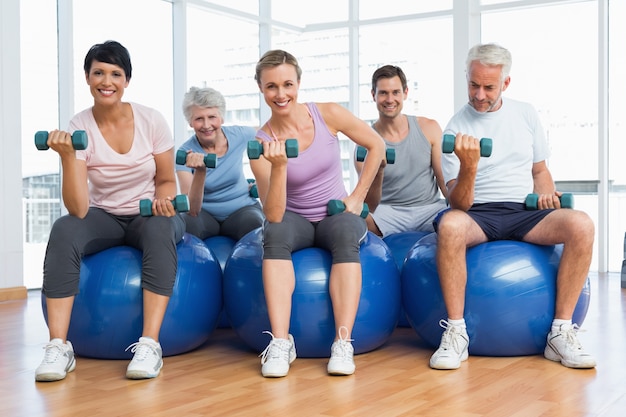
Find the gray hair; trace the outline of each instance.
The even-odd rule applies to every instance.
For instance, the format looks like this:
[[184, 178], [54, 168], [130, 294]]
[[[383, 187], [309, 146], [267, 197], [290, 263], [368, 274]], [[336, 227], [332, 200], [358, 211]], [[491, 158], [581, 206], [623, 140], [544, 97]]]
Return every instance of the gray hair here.
[[486, 66], [502, 66], [501, 77], [501, 81], [504, 81], [509, 75], [512, 64], [512, 57], [510, 52], [505, 48], [494, 43], [487, 44], [479, 44], [472, 47], [468, 53], [466, 64], [467, 67], [466, 72], [469, 77], [470, 67], [473, 61], [477, 61]]
[[221, 93], [214, 89], [206, 87], [207, 88], [191, 87], [184, 97], [182, 107], [185, 118], [190, 124], [192, 115], [192, 108], [195, 106], [203, 108], [218, 108], [220, 115], [224, 117], [226, 110], [226, 104], [225, 99]]

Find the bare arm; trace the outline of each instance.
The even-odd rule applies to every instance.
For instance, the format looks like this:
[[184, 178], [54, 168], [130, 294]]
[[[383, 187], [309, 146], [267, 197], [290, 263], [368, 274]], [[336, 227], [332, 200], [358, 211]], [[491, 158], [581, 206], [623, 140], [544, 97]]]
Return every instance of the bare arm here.
[[287, 160], [284, 141], [271, 141], [269, 142], [262, 142], [264, 150], [263, 154], [260, 158], [250, 160], [250, 166], [253, 172], [256, 182], [258, 192], [266, 219], [270, 222], [281, 222], [283, 218], [286, 208]]
[[154, 155], [156, 167], [155, 184], [155, 199], [153, 203], [153, 213], [156, 215], [168, 216], [169, 217], [174, 216], [176, 212], [171, 202], [176, 195], [177, 188], [174, 165], [174, 148], [162, 153]]
[[454, 152], [460, 160], [460, 166], [458, 175], [456, 179], [451, 180], [447, 183], [448, 195], [448, 201], [451, 208], [467, 211], [472, 205], [474, 201], [474, 189], [478, 163], [480, 159], [480, 147], [479, 140], [469, 135], [463, 135], [458, 133], [455, 140]]
[[367, 151], [367, 157], [363, 163], [357, 184], [352, 192], [344, 201], [346, 207], [346, 211], [359, 215], [361, 213], [363, 203], [374, 180], [378, 172], [385, 153], [385, 144], [382, 138], [368, 125], [363, 120], [359, 119], [349, 111], [343, 107], [335, 103], [318, 103], [318, 107], [330, 131], [334, 133], [341, 132], [358, 145], [363, 146]]
[[62, 197], [69, 214], [83, 219], [87, 214], [89, 207], [89, 193], [88, 186], [87, 167], [85, 161], [76, 159], [76, 152], [73, 147], [70, 133], [63, 131], [56, 130], [49, 132], [47, 145], [57, 152], [60, 156], [62, 168]]
[[418, 117], [418, 122], [424, 134], [431, 145], [431, 164], [437, 184], [445, 199], [448, 197], [448, 190], [444, 182], [441, 162], [442, 152], [442, 130], [439, 124], [435, 120], [422, 117]]
[[[384, 167], [386, 166], [386, 162], [387, 161], [383, 160], [373, 181], [372, 182], [364, 201], [367, 203], [370, 212], [374, 212], [379, 204], [382, 198], [382, 186], [384, 178]], [[354, 166], [357, 173], [360, 177], [362, 171], [364, 162], [358, 161], [356, 159], [356, 147], [355, 149], [354, 162]]]
[[533, 164], [532, 171], [533, 181], [534, 185], [533, 192], [539, 195], [538, 204], [538, 209], [555, 208], [560, 208], [560, 203], [559, 196], [562, 194], [556, 192], [555, 185], [551, 174], [544, 160]]
[[188, 195], [190, 206], [189, 215], [196, 216], [201, 212], [206, 178], [206, 170], [207, 168], [204, 162], [204, 154], [195, 152], [188, 152], [185, 166], [195, 169], [193, 173], [185, 171], [177, 171], [177, 174], [181, 192]]

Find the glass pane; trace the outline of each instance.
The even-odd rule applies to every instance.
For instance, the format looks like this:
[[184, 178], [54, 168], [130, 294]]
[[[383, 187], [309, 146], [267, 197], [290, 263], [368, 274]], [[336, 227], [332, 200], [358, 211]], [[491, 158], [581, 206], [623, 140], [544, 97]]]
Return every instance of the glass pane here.
[[271, 0], [271, 14], [273, 19], [295, 26], [302, 27], [306, 25], [330, 22], [347, 21], [349, 17], [349, 13], [348, 0], [327, 0], [301, 1], [295, 2], [292, 0]]
[[209, 4], [213, 4], [251, 14], [258, 15], [259, 7], [259, 0], [205, 0], [205, 3]]
[[609, 204], [609, 270], [614, 271], [620, 271], [622, 262], [625, 258], [624, 249], [624, 235], [626, 231], [626, 186], [626, 165], [624, 161], [626, 157], [626, 98], [626, 80], [624, 76], [626, 72], [626, 28], [623, 24], [626, 14], [626, 2], [619, 0], [610, 0], [609, 5], [609, 95], [609, 179], [610, 183]]
[[362, 20], [406, 15], [413, 14], [439, 11], [452, 9], [452, 0], [411, 1], [403, 0], [386, 0], [382, 2], [379, 0], [361, 0], [359, 3], [359, 15]]
[[[33, 133], [38, 130], [64, 129], [68, 126], [59, 126], [58, 103], [58, 61], [56, 17], [56, 2], [48, 0], [23, 0], [21, 4], [22, 10], [37, 10], [38, 13], [21, 13], [22, 59], [22, 104], [24, 216], [24, 285], [28, 288], [40, 288], [42, 281], [42, 266], [49, 231], [52, 224], [61, 214], [58, 155], [52, 151], [39, 153], [33, 146]], [[94, 104], [85, 81], [83, 67], [84, 56], [92, 45], [111, 39], [119, 41], [128, 48], [131, 55], [133, 70], [131, 82], [125, 94], [125, 100], [138, 102], [155, 108], [162, 112], [172, 127], [173, 124], [173, 97], [171, 3], [151, 0], [137, 0], [130, 2], [122, 0], [109, 0], [106, 7], [110, 10], [125, 10], [120, 14], [115, 14], [116, 24], [112, 26], [109, 18], [94, 18], [95, 12], [101, 10], [103, 3], [93, 0], [73, 1], [74, 10], [74, 53], [75, 113]], [[141, 19], [141, 30], [137, 29]]]
[[[302, 103], [307, 102], [335, 102], [348, 108], [350, 99], [349, 82], [349, 41], [347, 29], [300, 34], [283, 31], [275, 31], [272, 40], [272, 48], [286, 50], [295, 56], [302, 70], [302, 75], [298, 101]], [[340, 144], [344, 161], [350, 159], [350, 142], [347, 138], [340, 136]], [[351, 164], [344, 164], [344, 182], [347, 190], [351, 190], [350, 180]]]
[[[210, 87], [220, 91], [226, 99], [227, 106], [226, 123], [254, 126], [259, 126], [259, 101], [258, 88], [253, 78], [256, 64], [259, 54], [258, 25], [190, 7], [187, 16], [188, 29], [187, 36], [187, 77], [189, 86]], [[178, 114], [182, 114], [182, 109], [178, 105], [175, 110]], [[204, 28], [200, 37], [197, 30], [198, 27]], [[220, 39], [220, 42], [207, 42], [211, 39]], [[175, 99], [176, 103], [182, 102], [182, 97]], [[228, 31], [232, 36], [223, 36]]]
[[[401, 23], [367, 26], [360, 29], [360, 98], [359, 115], [363, 119], [371, 123], [378, 118], [378, 112], [371, 94], [371, 76], [378, 67], [387, 64], [399, 66], [406, 75], [409, 89], [408, 96], [402, 109], [405, 114], [422, 116], [437, 120], [443, 129], [454, 111], [453, 94], [453, 55], [452, 22], [451, 18], [444, 18]], [[381, 33], [393, 33], [393, 37], [380, 36]]]
[[91, 106], [94, 102], [84, 78], [83, 65], [84, 57], [92, 45], [108, 40], [118, 41], [129, 50], [133, 69], [132, 78], [124, 96], [125, 101], [137, 102], [159, 110], [165, 117], [171, 128], [173, 124], [173, 96], [172, 7], [169, 2], [150, 0], [107, 0], [106, 9], [121, 12], [115, 14], [115, 25], [111, 24], [111, 17], [94, 18], [102, 13], [103, 2], [97, 0], [73, 1], [74, 13], [74, 43], [75, 113]]
[[[56, 19], [49, 16], [56, 16], [56, 2], [45, 0], [22, 0], [20, 6], [22, 11], [20, 24], [21, 30], [21, 97], [23, 205], [24, 230], [23, 234], [24, 254], [23, 258], [24, 284], [27, 288], [40, 288], [42, 281], [43, 258], [51, 225], [60, 214], [59, 161], [57, 154], [53, 151], [38, 151], [34, 145], [34, 133], [39, 130], [52, 130], [59, 127], [58, 114], [58, 97], [57, 30]], [[39, 13], [26, 13], [30, 10], [37, 10]]]
[[[254, 79], [255, 66], [259, 56], [259, 30], [257, 24], [194, 8], [188, 8], [187, 19], [187, 73], [188, 87], [211, 87], [222, 93], [226, 101], [226, 113], [224, 117], [226, 125], [260, 126], [259, 103], [259, 94], [257, 85]], [[175, 117], [181, 117], [182, 109], [178, 103], [182, 103], [183, 97], [176, 97]], [[244, 173], [249, 178], [253, 177], [247, 156], [244, 159]], [[188, 134], [183, 138], [176, 138], [176, 143], [181, 144], [195, 133], [188, 126]], [[219, 42], [208, 42], [212, 39], [219, 39]], [[203, 28], [199, 37], [198, 29]], [[229, 32], [229, 37], [223, 34]]]
[[[552, 155], [548, 161], [554, 180], [563, 184], [576, 183], [591, 186], [591, 191], [576, 197], [576, 207], [589, 213], [597, 224], [597, 197], [595, 188], [598, 178], [598, 143], [597, 50], [597, 2], [584, 2], [482, 14], [482, 42], [496, 42], [508, 48], [513, 56], [510, 85], [504, 96], [530, 102], [538, 110], [551, 147]], [[597, 270], [597, 260], [593, 259], [591, 268]], [[561, 190], [568, 191], [560, 186]]]

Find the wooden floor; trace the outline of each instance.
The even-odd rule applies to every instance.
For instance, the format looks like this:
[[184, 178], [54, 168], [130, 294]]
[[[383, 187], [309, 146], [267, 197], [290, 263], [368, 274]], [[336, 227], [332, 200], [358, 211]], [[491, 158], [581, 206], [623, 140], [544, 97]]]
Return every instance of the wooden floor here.
[[34, 372], [42, 357], [47, 333], [41, 310], [39, 292], [31, 291], [27, 300], [0, 302], [0, 416], [235, 416], [433, 416], [473, 417], [478, 416], [517, 417], [556, 416], [579, 417], [583, 416], [622, 417], [626, 415], [626, 289], [620, 289], [620, 274], [591, 276], [591, 298], [589, 310], [579, 338], [585, 347], [595, 355], [598, 363], [595, 370], [572, 370], [538, 356], [505, 358], [471, 357], [457, 371], [436, 371], [427, 367], [431, 351], [410, 328], [398, 328], [387, 343], [376, 351], [356, 356], [357, 372], [350, 377], [329, 377], [326, 373], [326, 359], [296, 359], [287, 378], [266, 379], [261, 376], [258, 353], [248, 349], [230, 329], [218, 329], [203, 347], [187, 354], [166, 358], [162, 374], [154, 380], [131, 381], [124, 378], [127, 361], [99, 360], [78, 358], [76, 370], [63, 381], [52, 383], [35, 383]]

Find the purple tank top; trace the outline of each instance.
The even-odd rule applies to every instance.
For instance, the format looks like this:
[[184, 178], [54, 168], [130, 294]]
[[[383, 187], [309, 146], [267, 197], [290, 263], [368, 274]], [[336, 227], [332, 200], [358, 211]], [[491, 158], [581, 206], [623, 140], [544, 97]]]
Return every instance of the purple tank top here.
[[[319, 221], [327, 216], [327, 205], [329, 200], [336, 199], [341, 200], [347, 196], [343, 181], [343, 177], [339, 139], [329, 131], [315, 103], [306, 103], [314, 125], [314, 136], [312, 144], [304, 151], [300, 151], [298, 157], [289, 159], [287, 167], [287, 190], [286, 209], [299, 214], [311, 221]], [[264, 131], [258, 130], [256, 136], [261, 139], [267, 141], [272, 140]]]

